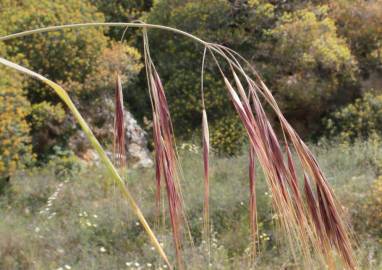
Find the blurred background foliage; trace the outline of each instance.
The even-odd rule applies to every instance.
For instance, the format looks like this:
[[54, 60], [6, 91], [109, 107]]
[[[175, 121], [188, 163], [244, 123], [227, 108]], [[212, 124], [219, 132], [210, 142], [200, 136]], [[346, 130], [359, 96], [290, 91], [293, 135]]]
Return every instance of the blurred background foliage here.
[[[219, 43], [238, 51], [258, 70], [275, 96], [287, 118], [302, 136], [309, 141], [342, 204], [361, 243], [357, 253], [362, 269], [381, 269], [382, 219], [382, 0], [293, 0], [289, 1], [269, 0], [56, 0], [0, 0], [0, 35], [46, 26], [69, 23], [143, 20], [150, 23], [162, 24], [185, 30], [206, 40]], [[101, 183], [106, 174], [99, 166], [86, 164], [75, 155], [88, 148], [82, 135], [66, 108], [52, 91], [39, 83], [0, 66], [0, 217], [0, 269], [65, 269], [65, 265], [85, 269], [121, 269], [134, 264], [158, 264], [156, 257], [141, 230], [118, 196], [111, 192], [107, 193]], [[140, 29], [127, 29], [125, 40], [120, 42], [124, 28], [103, 28], [99, 27], [44, 33], [0, 43], [0, 56], [26, 66], [63, 85], [102, 143], [110, 146], [113, 126], [113, 95], [116, 70], [121, 73], [125, 92], [125, 105], [145, 128], [150, 132], [151, 107], [147, 92], [147, 84], [143, 66], [141, 33]], [[247, 177], [246, 136], [230, 102], [219, 73], [211, 57], [207, 55], [205, 74], [205, 94], [213, 151], [211, 170], [211, 214], [214, 226], [211, 262], [214, 269], [246, 269], [245, 259], [248, 254]], [[159, 30], [149, 30], [151, 54], [161, 76], [169, 103], [178, 142], [186, 142], [192, 151], [181, 147], [180, 152], [185, 175], [186, 198], [192, 232], [196, 237], [197, 255], [188, 257], [192, 269], [205, 269], [206, 258], [200, 235], [202, 202], [200, 181], [202, 173], [200, 154], [201, 120], [200, 79], [203, 48], [185, 37]], [[277, 218], [272, 211], [270, 198], [259, 168], [257, 185], [259, 212], [260, 248], [263, 252], [258, 259], [257, 269], [294, 269], [295, 265], [286, 247], [277, 245], [281, 237], [273, 226]], [[130, 187], [150, 221], [154, 221], [151, 181], [154, 177], [153, 169], [130, 169], [128, 173]], [[167, 252], [172, 256], [168, 230], [160, 235]]]
[[[238, 51], [256, 67], [276, 97], [286, 116], [306, 140], [317, 141], [325, 137], [351, 141], [380, 133], [381, 116], [378, 112], [382, 87], [382, 24], [382, 0], [345, 0], [335, 1], [327, 0], [317, 1], [213, 0], [209, 1], [195, 0], [123, 0], [119, 1], [77, 0], [30, 0], [22, 1], [0, 0], [0, 34], [7, 34], [40, 27], [67, 23], [141, 20], [151, 23], [168, 25], [187, 31], [204, 39], [222, 44]], [[141, 54], [142, 46], [140, 29], [128, 29], [124, 42], [120, 42], [124, 28], [88, 28], [38, 34], [1, 43], [0, 48], [1, 55], [24, 65], [64, 85], [102, 142], [108, 143], [112, 121], [112, 93], [115, 70], [119, 70], [123, 76], [126, 106], [141, 123], [151, 118], [151, 108], [146, 89], [146, 81]], [[66, 109], [50, 90], [33, 80], [21, 78], [1, 67], [2, 77], [1, 81], [2, 97], [11, 91], [14, 104], [25, 104], [14, 119], [12, 125], [20, 124], [21, 129], [5, 136], [15, 139], [20, 148], [27, 148], [37, 162], [43, 163], [49, 160], [50, 155], [55, 154], [54, 145], [77, 152], [84, 148], [79, 142], [81, 138], [73, 119], [65, 114]], [[203, 48], [190, 39], [161, 30], [148, 30], [153, 59], [161, 75], [169, 102], [176, 134], [180, 141], [199, 141], [201, 121], [200, 86], [201, 63]], [[206, 55], [205, 90], [207, 111], [210, 125], [212, 147], [220, 154], [237, 155], [245, 141], [245, 135], [226, 94], [224, 86], [212, 58]], [[22, 160], [15, 163], [5, 162], [2, 169], [11, 172]], [[3, 145], [0, 155], [4, 160], [8, 149]], [[0, 121], [6, 123], [7, 113], [1, 113]]]

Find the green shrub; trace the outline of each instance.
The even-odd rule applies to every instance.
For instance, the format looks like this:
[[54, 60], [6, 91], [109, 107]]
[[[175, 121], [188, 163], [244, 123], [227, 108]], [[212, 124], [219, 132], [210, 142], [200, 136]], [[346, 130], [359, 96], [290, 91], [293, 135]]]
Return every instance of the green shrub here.
[[356, 139], [366, 139], [373, 135], [382, 136], [382, 95], [371, 92], [366, 92], [363, 97], [358, 99], [353, 103], [341, 108], [332, 114], [330, 118], [325, 121], [326, 124], [327, 136], [331, 137], [334, 136], [338, 136], [341, 140], [352, 141]]
[[270, 60], [263, 73], [269, 83], [270, 87], [275, 91], [278, 100], [289, 121], [296, 125], [298, 131], [305, 132], [319, 131], [322, 124], [320, 120], [323, 115], [329, 112], [332, 103], [340, 104], [352, 98], [357, 76], [357, 63], [344, 38], [338, 35], [335, 21], [328, 16], [328, 6], [308, 7], [291, 13], [285, 13], [279, 20], [275, 28], [269, 31], [269, 37], [275, 40]]
[[[6, 51], [9, 56], [21, 58], [33, 70], [44, 73], [46, 76], [55, 81], [66, 81], [68, 80], [83, 81], [87, 74], [95, 68], [94, 63], [107, 44], [107, 39], [104, 35], [102, 29], [96, 28], [90, 28], [85, 31], [79, 30], [67, 30], [33, 35], [27, 38], [16, 39], [6, 42]], [[45, 0], [9, 1], [5, 0], [0, 13], [2, 17], [8, 19], [0, 21], [0, 27], [4, 33], [13, 33], [45, 26], [59, 25], [63, 24], [95, 21], [100, 22], [104, 22], [104, 17], [102, 13], [98, 12], [94, 6], [90, 5], [88, 1], [66, 0], [51, 1]]]
[[380, 75], [382, 64], [382, 26], [380, 22], [382, 19], [382, 2], [378, 0], [365, 1], [361, 0], [354, 0], [350, 1], [346, 0], [331, 1], [331, 15], [337, 22], [339, 33], [347, 39], [352, 51], [357, 58], [364, 77], [367, 78], [375, 72], [378, 77], [378, 70]]
[[[105, 17], [105, 21], [110, 22], [127, 22], [135, 20], [140, 18], [145, 12], [149, 11], [152, 6], [154, 1], [150, 0], [110, 0], [106, 1], [102, 0], [89, 0], [95, 6], [96, 6], [99, 11], [103, 13]], [[108, 36], [114, 39], [119, 41], [124, 31], [123, 28], [112, 27], [108, 29]], [[130, 35], [130, 31], [127, 31], [127, 37], [131, 36]]]
[[[46, 76], [60, 84], [70, 82], [84, 83], [87, 76], [94, 71], [97, 66], [97, 62], [107, 45], [108, 39], [100, 28], [89, 28], [84, 31], [80, 30], [68, 30], [32, 35], [28, 37], [4, 42], [3, 51], [4, 58], [10, 59]], [[0, 21], [0, 33], [8, 34], [45, 26], [94, 21], [103, 22], [104, 18], [103, 14], [97, 11], [88, 1], [66, 0], [53, 1], [45, 0], [10, 1], [6, 0], [1, 2], [0, 17], [8, 19]], [[57, 95], [50, 89], [33, 79], [28, 79], [22, 86], [28, 101], [32, 104], [32, 115], [27, 118], [31, 127], [31, 135], [35, 152], [39, 160], [44, 160], [46, 156], [52, 153], [52, 145], [57, 143], [63, 146], [67, 144], [68, 138], [73, 134], [73, 126], [68, 118], [63, 116], [64, 110]]]
[[216, 150], [218, 153], [231, 155], [238, 154], [242, 148], [246, 137], [246, 134], [242, 125], [236, 117], [227, 117], [218, 120], [210, 129], [211, 134], [210, 136], [211, 144], [212, 148]]
[[80, 173], [82, 167], [78, 157], [71, 151], [69, 150], [64, 150], [57, 146], [56, 145], [53, 149], [54, 151], [54, 155], [50, 156], [50, 159], [47, 165], [49, 167], [54, 171], [54, 174], [57, 178], [62, 179], [66, 179], [70, 176], [73, 176]]

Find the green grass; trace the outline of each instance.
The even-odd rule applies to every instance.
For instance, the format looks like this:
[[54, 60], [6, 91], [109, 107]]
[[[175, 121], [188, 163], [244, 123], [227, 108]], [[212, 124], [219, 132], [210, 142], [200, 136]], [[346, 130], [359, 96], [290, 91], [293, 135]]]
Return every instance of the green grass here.
[[[116, 188], [112, 184], [106, 192], [102, 179], [108, 176], [101, 166], [87, 166], [73, 157], [53, 159], [46, 167], [19, 172], [12, 180], [5, 194], [0, 197], [0, 269], [65, 269], [65, 265], [75, 269], [160, 269], [164, 264], [153, 249], [143, 229]], [[379, 176], [382, 157], [382, 147], [378, 141], [368, 141], [350, 146], [342, 144], [313, 146], [314, 151], [354, 227], [359, 246], [357, 253], [363, 269], [382, 269], [381, 235], [370, 234], [371, 229], [367, 224], [368, 213], [360, 207], [367, 198], [373, 181]], [[246, 155], [233, 158], [211, 158], [211, 197], [210, 210], [213, 233], [210, 262], [212, 269], [248, 269], [250, 234], [248, 222], [248, 172]], [[180, 154], [184, 172], [183, 189], [191, 231], [195, 240], [195, 250], [186, 249], [184, 258], [189, 269], [207, 269], [208, 259], [206, 255], [205, 246], [201, 240], [203, 199], [203, 166], [200, 149], [198, 153], [182, 150]], [[263, 177], [259, 168], [257, 186], [261, 253], [257, 260], [257, 269], [304, 269], [294, 262], [275, 225], [276, 217], [272, 211], [270, 197]], [[155, 176], [152, 169], [129, 169], [128, 187], [135, 196], [145, 216], [153, 228], [155, 221]], [[174, 260], [170, 227], [168, 223], [164, 228], [156, 226], [155, 231], [167, 254]]]

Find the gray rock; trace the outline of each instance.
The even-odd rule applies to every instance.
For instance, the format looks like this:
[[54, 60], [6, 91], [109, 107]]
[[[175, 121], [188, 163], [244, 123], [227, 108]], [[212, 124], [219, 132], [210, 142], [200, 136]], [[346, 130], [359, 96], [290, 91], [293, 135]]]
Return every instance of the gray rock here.
[[[150, 157], [150, 153], [147, 147], [147, 134], [140, 126], [137, 121], [129, 111], [124, 110], [125, 118], [125, 126], [126, 132], [125, 136], [126, 140], [126, 153], [128, 162], [128, 166], [132, 166], [133, 168], [144, 167], [149, 167], [153, 166], [153, 161]], [[88, 114], [86, 118], [92, 128], [94, 133], [97, 138], [101, 138], [105, 141], [109, 141], [112, 146], [113, 126], [113, 106], [111, 98], [104, 98], [102, 107], [95, 106], [92, 112]], [[75, 136], [71, 139], [71, 146], [86, 163], [99, 163], [99, 159], [98, 155], [91, 147], [88, 143], [83, 132], [80, 129]], [[102, 118], [103, 125], [98, 127], [93, 123]], [[110, 151], [106, 151], [109, 157], [113, 160], [113, 153]]]
[[127, 156], [129, 161], [133, 161], [133, 167], [149, 167], [153, 166], [153, 162], [151, 158], [150, 159], [150, 154], [147, 148], [147, 135], [145, 131], [139, 126], [136, 120], [133, 116], [129, 111], [125, 110], [125, 117], [126, 139], [126, 150]]

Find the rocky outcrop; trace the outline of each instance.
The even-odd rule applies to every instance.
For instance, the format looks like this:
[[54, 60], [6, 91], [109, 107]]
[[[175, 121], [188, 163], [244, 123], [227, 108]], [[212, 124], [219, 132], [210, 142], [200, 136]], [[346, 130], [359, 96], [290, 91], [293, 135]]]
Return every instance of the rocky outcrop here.
[[147, 140], [146, 136], [147, 136], [146, 132], [139, 126], [136, 120], [131, 113], [125, 110], [125, 117], [126, 139], [126, 151], [128, 160], [132, 162], [134, 167], [150, 167], [154, 164], [151, 158], [150, 159], [150, 154], [147, 148]]
[[[130, 112], [124, 109], [126, 135], [125, 136], [126, 146], [126, 153], [128, 162], [128, 166], [135, 168], [140, 167], [149, 167], [153, 166], [153, 162], [150, 156], [150, 153], [147, 147], [147, 134]], [[93, 109], [91, 116], [88, 114], [87, 120], [92, 127], [93, 131], [97, 138], [102, 138], [102, 141], [112, 141], [113, 131], [113, 118], [112, 109], [113, 105], [110, 99], [104, 100], [104, 108]], [[72, 149], [76, 149], [79, 154], [80, 158], [89, 163], [98, 163], [99, 159], [98, 154], [86, 143], [84, 144], [87, 140], [82, 131], [79, 131], [77, 135], [72, 140]], [[108, 156], [113, 160], [113, 155], [111, 151], [107, 151]], [[103, 124], [97, 126], [94, 122], [100, 122]]]

